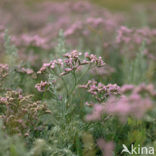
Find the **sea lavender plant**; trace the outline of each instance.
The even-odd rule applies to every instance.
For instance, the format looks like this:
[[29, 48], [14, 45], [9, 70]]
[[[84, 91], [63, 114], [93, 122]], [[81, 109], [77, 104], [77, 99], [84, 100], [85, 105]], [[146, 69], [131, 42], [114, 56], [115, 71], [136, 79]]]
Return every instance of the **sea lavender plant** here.
[[4, 125], [4, 129], [11, 135], [16, 134], [22, 135], [27, 137], [28, 136], [34, 131], [38, 129], [40, 127], [39, 122], [40, 115], [42, 115], [46, 113], [50, 113], [46, 105], [38, 101], [34, 102], [32, 101], [32, 97], [31, 95], [25, 96], [24, 97], [20, 91], [7, 91], [4, 97], [0, 97], [1, 111], [3, 121]]
[[[143, 4], [136, 5], [124, 12], [124, 17], [122, 12], [112, 11], [85, 1], [73, 2], [41, 2], [36, 4], [34, 1], [28, 2], [17, 0], [14, 2], [6, 1], [0, 1], [0, 44], [0, 119], [2, 120], [1, 131], [0, 155], [13, 156], [17, 156], [21, 155], [28, 156], [47, 156], [51, 155], [62, 156], [88, 156], [103, 155], [108, 156], [117, 155], [121, 155], [122, 147], [124, 143], [128, 148], [133, 144], [134, 147], [142, 146], [151, 146], [155, 147], [155, 140], [156, 136], [155, 131], [156, 126], [155, 122], [156, 114], [155, 100], [156, 95], [155, 90], [156, 79], [155, 52], [155, 4], [150, 2]], [[93, 54], [79, 52], [81, 51], [93, 51]], [[10, 38], [7, 31], [4, 33], [6, 26], [9, 30]], [[96, 56], [102, 56], [107, 64], [102, 61], [102, 58]], [[71, 49], [80, 49], [76, 51]], [[13, 44], [19, 49], [17, 50]]]
[[101, 119], [102, 114], [106, 113], [112, 115], [117, 115], [122, 120], [120, 121], [124, 121], [128, 118], [127, 117], [131, 116], [136, 118], [139, 119], [143, 118], [145, 113], [152, 108], [154, 103], [156, 92], [154, 88], [154, 87], [155, 86], [142, 84], [138, 86], [129, 85], [125, 85], [121, 87], [119, 93], [120, 91], [121, 96], [119, 97], [112, 96], [108, 98], [108, 99], [105, 103], [93, 105], [93, 113], [87, 116], [87, 120], [97, 120]]
[[119, 95], [120, 93], [120, 87], [116, 84], [111, 84], [105, 85], [101, 83], [99, 83], [94, 80], [89, 80], [87, 84], [85, 85], [79, 85], [80, 89], [81, 88], [87, 89], [87, 92], [93, 95], [98, 102], [100, 103], [104, 101], [110, 96], [115, 95]]

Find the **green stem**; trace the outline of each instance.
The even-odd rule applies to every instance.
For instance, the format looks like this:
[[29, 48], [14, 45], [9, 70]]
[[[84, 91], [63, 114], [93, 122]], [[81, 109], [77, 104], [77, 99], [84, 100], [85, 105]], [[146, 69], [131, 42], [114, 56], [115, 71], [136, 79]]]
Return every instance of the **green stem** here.
[[[90, 69], [91, 65], [90, 64], [86, 71], [82, 74], [78, 80], [77, 81], [76, 75], [74, 70], [74, 75], [73, 73], [74, 77], [74, 86], [69, 94], [71, 96], [68, 98], [67, 105], [69, 105], [69, 103], [72, 99], [73, 95], [72, 97], [74, 90], [75, 92], [75, 90], [77, 86], [81, 80], [86, 74], [86, 72], [87, 74]], [[70, 99], [70, 97], [71, 97], [71, 98]]]

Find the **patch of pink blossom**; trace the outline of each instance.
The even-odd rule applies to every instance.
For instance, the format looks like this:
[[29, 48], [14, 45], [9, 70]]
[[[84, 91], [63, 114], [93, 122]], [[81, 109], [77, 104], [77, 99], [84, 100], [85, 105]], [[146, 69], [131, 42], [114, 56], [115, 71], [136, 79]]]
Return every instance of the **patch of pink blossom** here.
[[21, 67], [23, 68], [18, 68], [18, 72], [24, 73], [28, 75], [32, 75], [34, 72], [32, 69], [28, 68], [27, 68]]
[[149, 85], [143, 84], [141, 84], [137, 86], [130, 84], [127, 84], [123, 85], [120, 89], [121, 94], [125, 94], [126, 95], [134, 93], [132, 94], [138, 94], [142, 96], [143, 97], [148, 97], [155, 98], [156, 96], [156, 91], [153, 84], [147, 84]]
[[36, 84], [35, 87], [39, 92], [43, 92], [46, 91], [46, 90], [49, 85], [49, 83], [45, 81], [46, 82], [42, 81], [41, 82]]
[[139, 119], [143, 118], [144, 114], [149, 110], [152, 108], [152, 104], [153, 104], [150, 98], [143, 98], [138, 94], [133, 94], [129, 96], [122, 96], [119, 98], [115, 97], [111, 97], [105, 104], [104, 112], [108, 114], [115, 115], [117, 115], [121, 121], [126, 121], [128, 116], [134, 117], [138, 119]]
[[[97, 6], [85, 1], [71, 2], [48, 2], [38, 3], [30, 7], [22, 2], [18, 1], [16, 5], [8, 1], [4, 6], [0, 6], [0, 15], [1, 13], [0, 21], [3, 26], [8, 28], [10, 33], [13, 37], [12, 39], [15, 44], [19, 50], [20, 58], [25, 59], [30, 59], [29, 55], [31, 52], [31, 62], [33, 66], [35, 61], [39, 65], [41, 61], [40, 59], [42, 56], [40, 49], [46, 51], [48, 57], [51, 49], [54, 49], [57, 44], [56, 39], [61, 28], [62, 29], [66, 38], [66, 44], [74, 47], [81, 45], [86, 48], [87, 46], [95, 50], [97, 46], [104, 45], [104, 43], [110, 45], [106, 48], [111, 48], [112, 42], [114, 43], [114, 36], [116, 33], [116, 31], [123, 20], [123, 16], [119, 13], [114, 14], [102, 7]], [[38, 48], [38, 55], [32, 52], [33, 51], [32, 47]], [[109, 53], [107, 52], [102, 54], [105, 55]], [[11, 6], [9, 10], [7, 6]], [[105, 46], [101, 48], [106, 49]], [[44, 59], [48, 61], [48, 58]], [[18, 18], [13, 18], [16, 16]]]
[[119, 95], [120, 93], [120, 87], [116, 84], [111, 84], [105, 85], [94, 80], [89, 80], [87, 84], [83, 85], [79, 85], [80, 88], [84, 88], [88, 91], [87, 92], [92, 94], [96, 99], [97, 100], [99, 101], [97, 102], [101, 102], [105, 100], [107, 100], [105, 99], [112, 95]]
[[138, 29], [132, 28], [131, 29], [127, 27], [123, 26], [122, 26], [118, 29], [117, 34], [116, 42], [120, 47], [120, 51], [123, 53], [128, 53], [126, 54], [132, 57], [136, 56], [136, 52], [138, 52], [142, 44], [145, 42], [145, 48], [143, 52], [147, 57], [152, 59], [155, 60], [156, 60], [155, 46], [156, 42], [156, 29], [151, 29], [147, 27]]
[[79, 70], [80, 68], [80, 66], [88, 64], [93, 65], [98, 67], [102, 67], [105, 63], [103, 61], [101, 57], [99, 57], [99, 58], [92, 54], [87, 53], [86, 52], [83, 56], [82, 53], [77, 51], [78, 50], [73, 50], [72, 52], [66, 53], [63, 57], [65, 58], [61, 59], [54, 60], [48, 63], [44, 63], [40, 69], [37, 73], [40, 74], [47, 70], [48, 69], [50, 69], [54, 71], [55, 69], [55, 72], [57, 67], [58, 67], [62, 69], [62, 72], [58, 74], [61, 76], [65, 75], [73, 71]]
[[[129, 85], [125, 85], [121, 87], [120, 87], [119, 91], [121, 95], [122, 96], [110, 96], [106, 102], [99, 104], [97, 104], [93, 105], [93, 112], [86, 117], [87, 120], [90, 121], [100, 120], [102, 115], [104, 114], [115, 115], [119, 117], [119, 118], [122, 122], [126, 121], [129, 116], [133, 117], [137, 119], [141, 119], [144, 117], [145, 113], [152, 109], [153, 108], [154, 100], [156, 96], [156, 92], [153, 85], [149, 85], [141, 84], [139, 86]], [[92, 90], [94, 90], [95, 86], [96, 85], [93, 85]], [[87, 86], [83, 86], [81, 87], [87, 88]]]
[[0, 97], [0, 102], [1, 104], [6, 103], [7, 103], [7, 98], [5, 97]]
[[92, 113], [87, 115], [85, 119], [88, 121], [92, 121], [101, 120], [101, 116], [103, 115], [100, 115], [104, 113], [104, 109], [103, 105], [98, 104], [94, 104], [92, 112], [94, 113]]
[[0, 64], [0, 79], [5, 78], [8, 74], [8, 72], [9, 68], [7, 64]]
[[107, 142], [103, 139], [98, 139], [97, 141], [97, 145], [98, 145], [102, 152], [103, 156], [113, 156], [113, 154], [114, 146], [115, 146], [113, 142]]
[[38, 35], [34, 35], [22, 34], [21, 36], [15, 37], [14, 36], [14, 40], [17, 46], [22, 47], [22, 46], [27, 47], [33, 46], [35, 47], [39, 47], [45, 49], [49, 48], [48, 47], [47, 43], [47, 39], [42, 37]]

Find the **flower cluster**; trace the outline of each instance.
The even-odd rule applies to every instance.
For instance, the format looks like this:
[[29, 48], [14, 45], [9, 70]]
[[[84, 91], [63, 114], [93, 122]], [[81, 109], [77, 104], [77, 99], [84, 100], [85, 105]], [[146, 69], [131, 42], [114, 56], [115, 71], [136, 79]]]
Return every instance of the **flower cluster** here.
[[142, 96], [143, 98], [147, 97], [156, 98], [156, 91], [154, 87], [154, 85], [150, 84], [149, 85], [143, 84], [141, 84], [137, 86], [130, 84], [126, 84], [122, 86], [120, 90], [121, 94], [129, 95], [130, 94], [138, 94]]
[[96, 55], [92, 54], [88, 54], [87, 52], [83, 55], [83, 59], [82, 57], [81, 59], [82, 53], [77, 51], [78, 50], [74, 50], [74, 51], [65, 54], [63, 59], [60, 59], [54, 60], [49, 63], [44, 63], [43, 65], [38, 72], [38, 74], [40, 74], [47, 70], [48, 69], [50, 69], [56, 72], [56, 68], [59, 67], [60, 70], [60, 67], [63, 71], [58, 75], [63, 76], [74, 71], [78, 70], [81, 67], [79, 66], [90, 64], [88, 65], [93, 65], [99, 67], [104, 66], [105, 63], [103, 62], [102, 57], [96, 57]]
[[16, 37], [13, 38], [13, 39], [17, 46], [22, 47], [32, 47], [30, 46], [35, 47], [39, 47], [43, 49], [47, 49], [48, 48], [47, 44], [47, 40], [45, 38], [41, 37], [38, 35], [33, 35], [23, 34], [20, 38]]
[[33, 69], [23, 67], [19, 67], [17, 70], [18, 72], [23, 73], [28, 75], [32, 75], [34, 73]]
[[45, 81], [46, 82], [41, 81], [41, 82], [36, 84], [35, 87], [39, 92], [43, 92], [46, 91], [47, 87], [48, 89], [49, 83]]
[[127, 117], [130, 116], [134, 117], [138, 119], [141, 119], [147, 111], [151, 109], [153, 104], [150, 98], [143, 98], [139, 95], [137, 94], [133, 94], [129, 96], [121, 96], [120, 98], [114, 97], [109, 98], [105, 105], [104, 112], [108, 113], [109, 114], [117, 115], [120, 119], [122, 121], [126, 121]]
[[130, 29], [124, 26], [121, 26], [119, 30], [118, 29], [118, 34], [116, 40], [116, 41], [119, 45], [122, 53], [126, 53], [128, 54], [133, 51], [134, 53], [131, 53], [130, 56], [133, 57], [136, 55], [135, 52], [137, 52], [139, 49], [141, 44], [145, 42], [146, 46], [144, 50], [144, 54], [149, 58], [155, 60], [156, 60], [155, 53], [156, 33], [156, 29], [143, 28], [139, 29]]
[[0, 64], [0, 80], [1, 80], [7, 76], [8, 74], [8, 72], [9, 68], [7, 64]]
[[31, 132], [32, 130], [36, 130], [39, 125], [39, 119], [40, 115], [48, 113], [50, 113], [50, 112], [45, 104], [43, 104], [39, 101], [33, 101], [31, 95], [25, 96], [20, 92], [22, 91], [7, 91], [4, 97], [0, 97], [0, 103], [2, 112], [1, 112], [4, 125], [4, 127], [8, 132], [10, 134], [17, 134], [25, 136], [28, 136]]
[[106, 113], [112, 115], [117, 115], [120, 119], [121, 121], [125, 121], [129, 115], [138, 119], [139, 119], [143, 118], [144, 114], [153, 107], [154, 99], [156, 96], [156, 92], [153, 85], [148, 85], [142, 84], [138, 86], [130, 85], [126, 85], [122, 86], [119, 90], [121, 95], [120, 97], [114, 96], [110, 96], [106, 102], [101, 104], [95, 104], [93, 107], [93, 113], [88, 115], [86, 119], [89, 120], [97, 120], [101, 119], [102, 114]]
[[101, 102], [105, 100], [110, 96], [115, 95], [119, 95], [120, 93], [120, 87], [116, 84], [111, 84], [105, 85], [94, 80], [89, 80], [87, 84], [78, 86], [81, 88], [83, 88], [87, 89], [87, 92], [92, 94], [96, 99], [97, 100], [99, 101], [97, 102]]
[[[32, 48], [36, 48], [50, 52], [48, 50], [55, 48], [56, 44], [55, 40], [57, 36], [60, 29], [63, 29], [68, 44], [75, 48], [75, 45], [79, 45], [80, 40], [84, 40], [83, 41], [84, 46], [88, 45], [93, 47], [93, 51], [98, 44], [103, 45], [111, 42], [112, 38], [115, 34], [117, 29], [123, 20], [123, 16], [120, 14], [114, 14], [106, 9], [101, 7], [95, 6], [88, 2], [80, 1], [82, 2], [73, 2], [51, 3], [44, 2], [34, 6], [33, 9], [21, 2], [18, 2], [18, 6], [11, 3], [13, 2], [8, 2], [11, 6], [11, 14], [7, 6], [2, 7], [0, 14], [2, 15], [0, 18], [1, 23], [4, 27], [7, 25], [12, 25], [9, 28], [10, 32], [13, 33], [13, 41], [19, 49], [23, 51], [26, 54], [32, 52]], [[15, 20], [14, 17], [16, 14], [17, 18]], [[20, 12], [20, 15], [17, 13]]]
[[102, 152], [103, 156], [113, 156], [114, 144], [113, 142], [107, 142], [103, 139], [99, 139], [98, 138], [97, 143], [100, 148]]

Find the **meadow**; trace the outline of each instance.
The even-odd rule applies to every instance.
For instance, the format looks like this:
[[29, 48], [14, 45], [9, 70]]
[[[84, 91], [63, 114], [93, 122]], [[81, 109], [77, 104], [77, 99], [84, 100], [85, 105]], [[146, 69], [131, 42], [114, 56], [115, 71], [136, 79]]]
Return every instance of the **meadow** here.
[[0, 1], [0, 156], [117, 156], [140, 155], [156, 155], [156, 64], [156, 3], [153, 1], [147, 2], [134, 2], [127, 1], [119, 3], [112, 1], [76, 1], [44, 1], [34, 2], [17, 0], [11, 1], [7, 0], [5, 1]]

